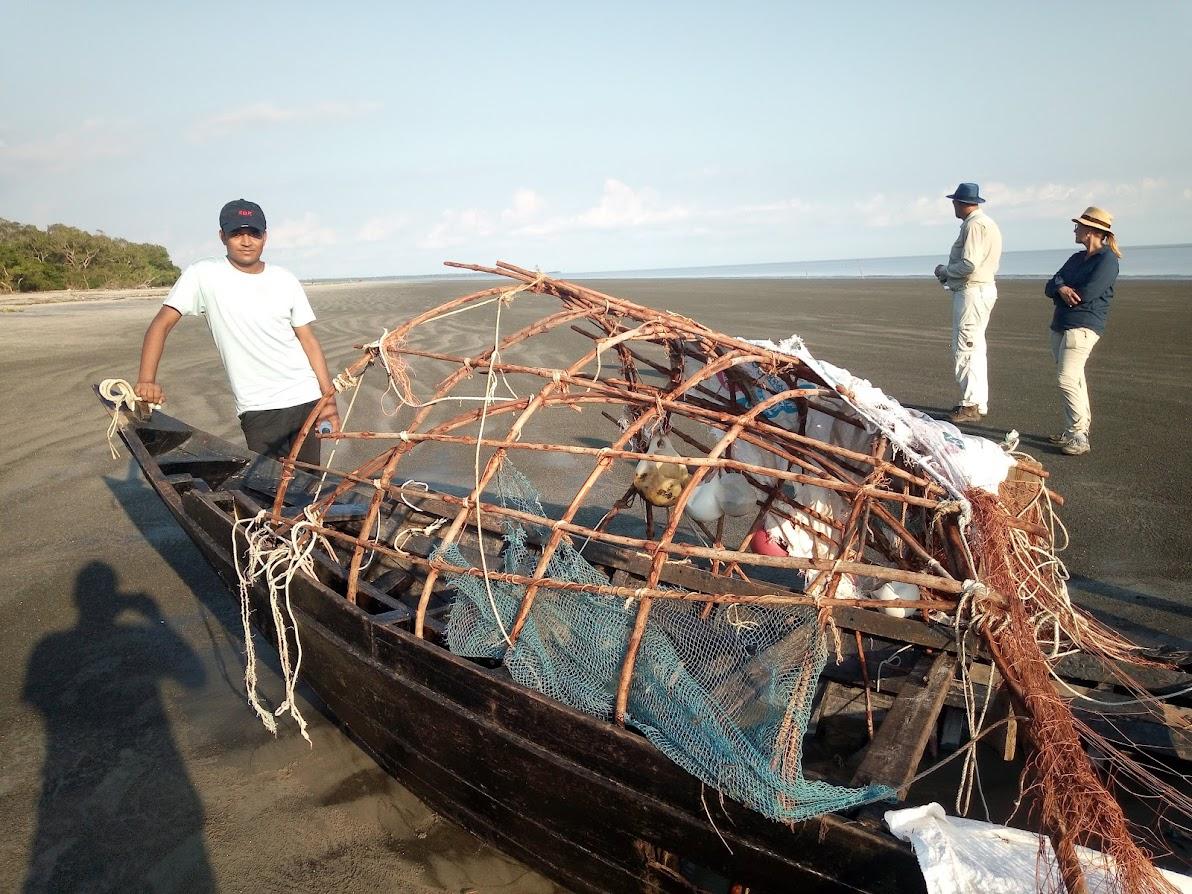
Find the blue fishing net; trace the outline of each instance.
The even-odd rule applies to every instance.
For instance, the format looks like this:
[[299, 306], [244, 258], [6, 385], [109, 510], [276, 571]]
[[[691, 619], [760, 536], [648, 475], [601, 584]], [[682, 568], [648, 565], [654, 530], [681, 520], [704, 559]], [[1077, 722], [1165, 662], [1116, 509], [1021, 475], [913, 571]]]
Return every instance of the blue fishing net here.
[[[803, 777], [801, 747], [826, 652], [813, 607], [720, 605], [708, 618], [700, 618], [701, 604], [655, 599], [642, 640], [629, 693], [627, 721], [673, 761], [710, 786], [778, 821], [795, 821], [895, 796], [887, 786], [849, 788]], [[449, 648], [458, 655], [501, 659], [515, 681], [600, 719], [612, 718], [617, 686], [638, 606], [634, 601], [541, 587], [517, 643], [510, 649], [506, 638], [526, 592], [523, 586], [464, 575], [445, 577], [456, 594], [447, 629]], [[531, 576], [541, 554], [527, 541], [533, 528], [506, 518], [500, 571]], [[546, 577], [556, 580], [608, 585], [609, 580], [564, 541], [550, 559]], [[527, 479], [506, 463], [497, 477], [499, 496], [505, 506], [545, 517], [537, 494]], [[454, 544], [437, 551], [446, 562], [465, 567], [472, 565]], [[541, 540], [549, 531], [540, 525], [534, 532]]]

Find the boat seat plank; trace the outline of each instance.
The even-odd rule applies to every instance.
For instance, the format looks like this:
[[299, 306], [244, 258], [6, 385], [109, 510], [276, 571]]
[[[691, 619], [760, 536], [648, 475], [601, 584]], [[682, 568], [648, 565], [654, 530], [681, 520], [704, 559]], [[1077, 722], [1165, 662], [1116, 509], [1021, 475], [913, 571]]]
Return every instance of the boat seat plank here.
[[[1110, 739], [1135, 748], [1140, 748], [1173, 756], [1183, 760], [1192, 760], [1192, 709], [1168, 703], [1163, 705], [1161, 717], [1141, 711], [1132, 697], [1065, 684], [1055, 683], [1056, 690], [1070, 705], [1076, 716]], [[832, 686], [844, 687], [857, 694], [863, 685], [855, 670], [855, 662], [847, 660], [842, 664], [828, 663], [820, 675]], [[970, 670], [970, 681], [976, 702], [985, 702], [989, 666], [975, 663]], [[952, 680], [945, 698], [945, 707], [965, 710], [967, 706], [964, 688], [960, 680]], [[886, 675], [882, 681], [882, 691], [897, 695], [909, 677]], [[1072, 695], [1073, 690], [1099, 700], [1095, 703], [1084, 702]], [[852, 645], [845, 640], [844, 646], [847, 653]]]
[[190, 490], [198, 490], [204, 492], [210, 492], [210, 488], [208, 484], [205, 480], [195, 477], [189, 473], [178, 473], [173, 475], [165, 476], [164, 480], [180, 494], [185, 493]]
[[904, 798], [931, 736], [951, 685], [958, 657], [948, 652], [940, 652], [933, 656], [923, 656], [905, 681], [853, 778], [853, 785], [876, 783], [884, 784], [899, 791], [900, 798]]
[[403, 567], [395, 567], [384, 572], [371, 581], [371, 585], [380, 591], [390, 595], [395, 590], [405, 590], [416, 577], [412, 569]]

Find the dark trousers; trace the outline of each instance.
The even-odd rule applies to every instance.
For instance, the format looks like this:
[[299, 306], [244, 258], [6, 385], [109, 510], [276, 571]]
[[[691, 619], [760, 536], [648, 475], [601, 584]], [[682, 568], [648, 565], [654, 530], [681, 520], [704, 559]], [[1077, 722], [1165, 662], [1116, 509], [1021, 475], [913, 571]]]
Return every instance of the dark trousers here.
[[[249, 411], [240, 414], [239, 419], [248, 448], [257, 453], [277, 459], [282, 459], [288, 456], [296, 436], [317, 402], [317, 400], [287, 408]], [[297, 460], [317, 465], [321, 463], [321, 446], [312, 429], [297, 455]]]

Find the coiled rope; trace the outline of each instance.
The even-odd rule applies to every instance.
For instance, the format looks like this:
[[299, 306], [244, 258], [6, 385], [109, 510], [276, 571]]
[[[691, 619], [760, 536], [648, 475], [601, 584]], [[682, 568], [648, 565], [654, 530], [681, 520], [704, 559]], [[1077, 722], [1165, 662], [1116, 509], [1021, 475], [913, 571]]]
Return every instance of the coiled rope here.
[[[138, 400], [133, 387], [127, 380], [119, 378], [110, 378], [102, 381], [99, 386], [100, 395], [107, 401], [114, 404], [111, 421], [107, 431], [107, 441], [113, 459], [118, 459], [120, 455], [115, 445], [115, 438], [120, 424], [120, 410], [125, 409], [130, 412], [135, 411]], [[150, 411], [160, 409], [161, 404], [153, 403], [147, 403]]]

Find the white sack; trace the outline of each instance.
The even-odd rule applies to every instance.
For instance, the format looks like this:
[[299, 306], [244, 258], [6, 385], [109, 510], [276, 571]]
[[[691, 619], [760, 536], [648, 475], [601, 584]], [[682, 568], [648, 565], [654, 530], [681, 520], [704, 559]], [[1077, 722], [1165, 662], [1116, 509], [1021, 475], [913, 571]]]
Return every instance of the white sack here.
[[[1048, 866], [1040, 862], [1040, 841], [1053, 878], [1060, 878], [1049, 840], [1034, 833], [993, 824], [946, 815], [940, 804], [934, 802], [924, 806], [885, 812], [885, 822], [895, 836], [911, 844], [921, 867], [929, 894], [1037, 894], [1039, 879], [1047, 874]], [[1078, 848], [1090, 891], [1107, 890], [1106, 855], [1086, 848]], [[1192, 878], [1165, 870], [1164, 875], [1179, 891], [1192, 894]]]

